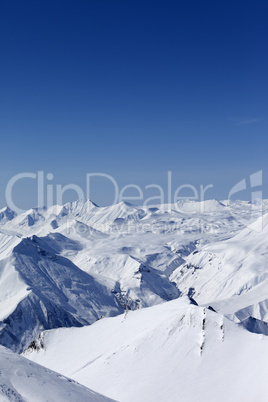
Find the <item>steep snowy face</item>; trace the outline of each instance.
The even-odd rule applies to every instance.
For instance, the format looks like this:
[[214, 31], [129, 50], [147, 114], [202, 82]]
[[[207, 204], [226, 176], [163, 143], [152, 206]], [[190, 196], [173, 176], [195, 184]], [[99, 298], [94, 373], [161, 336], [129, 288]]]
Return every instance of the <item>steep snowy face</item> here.
[[91, 388], [115, 399], [125, 401], [185, 401], [210, 402], [241, 401], [251, 402], [255, 400], [266, 402], [268, 368], [266, 362], [268, 347], [268, 337], [252, 334], [210, 309], [193, 305], [188, 298], [180, 298], [170, 302], [140, 310], [132, 311], [118, 317], [103, 319], [89, 327], [51, 330], [41, 334], [39, 338], [25, 353], [25, 357], [70, 377]]
[[15, 269], [13, 263], [13, 259], [12, 254], [13, 250], [19, 243], [22, 240], [16, 236], [9, 235], [0, 233], [0, 298], [0, 322], [8, 317], [15, 310], [17, 305], [29, 294], [28, 286], [22, 279], [19, 274]]
[[13, 220], [16, 216], [17, 214], [9, 208], [8, 207], [4, 207], [6, 208], [0, 209], [0, 224], [2, 225], [9, 221]]
[[9, 256], [10, 256], [11, 253], [16, 245], [21, 241], [19, 237], [15, 235], [3, 232], [0, 231], [0, 258], [1, 260]]
[[74, 381], [41, 366], [31, 362], [5, 348], [0, 346], [0, 398], [1, 402], [8, 402], [12, 401], [23, 402], [34, 402], [38, 401], [43, 402], [49, 401], [52, 402], [64, 402], [69, 401], [78, 402], [85, 401], [100, 402], [111, 401], [111, 400], [84, 387]]
[[[3, 308], [0, 332], [0, 343], [17, 351], [22, 351], [38, 334], [40, 330], [65, 326], [80, 326], [94, 322], [102, 316], [116, 315], [122, 312], [123, 308], [113, 294], [91, 276], [82, 271], [69, 260], [55, 253], [59, 248], [64, 236], [56, 236], [58, 242], [53, 242], [53, 238], [40, 239], [35, 236], [31, 239], [24, 239], [14, 248], [10, 257], [0, 261], [2, 265], [2, 274], [0, 284], [1, 295], [0, 304]], [[65, 246], [71, 250], [77, 245], [67, 239]]]
[[267, 262], [268, 248], [267, 236], [268, 234], [268, 214], [266, 214], [249, 227], [243, 230], [238, 234], [230, 239], [203, 247], [199, 252], [196, 251], [187, 257], [185, 264], [175, 270], [171, 276], [171, 280], [175, 281], [182, 293], [187, 294], [190, 290], [193, 297], [201, 304], [210, 304], [215, 308], [236, 321], [242, 321], [251, 317], [268, 323], [268, 299], [267, 295], [268, 279], [268, 266]]

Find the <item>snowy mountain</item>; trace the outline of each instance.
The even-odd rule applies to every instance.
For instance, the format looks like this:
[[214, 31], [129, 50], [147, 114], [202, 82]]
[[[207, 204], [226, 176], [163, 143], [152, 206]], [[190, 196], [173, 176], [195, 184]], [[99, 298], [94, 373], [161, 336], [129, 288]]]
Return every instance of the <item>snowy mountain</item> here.
[[[90, 201], [81, 201], [48, 208], [34, 208], [18, 216], [7, 208], [0, 210], [0, 344], [18, 353], [26, 352], [27, 357], [70, 377], [108, 397], [126, 401], [177, 401], [177, 395], [183, 401], [265, 401], [264, 381], [267, 371], [263, 357], [266, 353], [268, 329], [267, 264], [268, 201], [251, 203], [243, 201], [232, 202], [211, 200], [198, 202], [184, 200], [174, 204], [139, 207], [124, 202], [108, 207], [99, 207]], [[9, 388], [20, 395], [20, 391], [4, 378], [3, 389]], [[10, 353], [8, 359], [16, 361], [20, 357], [2, 348], [2, 354]], [[27, 378], [27, 366], [22, 371]], [[253, 387], [251, 377], [258, 385]]]
[[206, 308], [196, 306], [186, 298], [181, 298], [156, 306], [136, 311], [131, 311], [118, 317], [103, 319], [88, 327], [51, 330], [41, 334], [34, 347], [28, 349], [24, 354], [27, 358], [59, 372], [72, 378], [84, 385], [120, 401], [143, 401], [224, 402], [228, 401], [237, 402], [267, 401], [267, 383], [268, 367], [267, 363], [268, 343], [267, 337], [250, 333], [224, 317]]
[[[237, 237], [248, 221], [249, 210], [251, 219], [257, 219], [268, 207], [268, 202], [264, 201], [262, 205], [239, 202], [230, 207], [226, 203], [212, 200], [204, 202], [182, 201], [177, 204], [171, 204], [143, 207], [137, 207], [126, 203], [100, 208], [90, 201], [80, 201], [50, 208], [32, 209], [18, 216], [7, 209], [1, 211], [7, 219], [2, 219], [0, 223], [0, 343], [21, 353], [43, 330], [61, 327], [78, 326], [91, 324], [103, 316], [113, 316], [121, 313], [125, 310], [147, 307], [177, 298], [182, 294], [197, 294], [198, 287], [189, 265], [192, 258], [196, 259], [209, 247], [216, 242], [224, 247]], [[233, 292], [216, 295], [222, 291], [222, 284], [208, 285], [209, 292], [202, 292], [202, 301], [211, 303], [217, 299], [231, 296], [243, 286], [247, 286], [247, 276], [243, 284]], [[262, 320], [261, 315], [249, 315]], [[187, 275], [182, 274], [186, 269]]]
[[16, 213], [9, 208], [7, 206], [6, 208], [0, 209], [0, 223], [2, 224], [14, 219], [16, 217]]
[[2, 288], [0, 303], [1, 309], [0, 318], [2, 322], [0, 330], [0, 343], [20, 353], [42, 330], [64, 326], [80, 326], [94, 322], [102, 316], [116, 315], [123, 312], [123, 308], [113, 294], [91, 276], [82, 271], [69, 260], [58, 253], [57, 245], [63, 243], [71, 250], [78, 246], [58, 233], [42, 238], [33, 237], [23, 239], [15, 246], [7, 257], [0, 261], [1, 273], [0, 289]]
[[0, 346], [0, 398], [1, 402], [7, 402], [11, 401], [22, 402], [26, 401], [29, 402], [64, 402], [68, 401], [77, 402], [85, 401], [100, 402], [110, 401], [112, 400], [94, 392], [72, 380], [32, 362], [20, 356], [15, 354], [9, 350]]
[[210, 305], [215, 309], [237, 322], [242, 321], [248, 329], [258, 320], [260, 327], [258, 331], [268, 334], [268, 297], [267, 293], [268, 283], [268, 265], [267, 261], [268, 249], [267, 237], [268, 233], [268, 214], [264, 214], [253, 224], [230, 239], [204, 246], [200, 251], [196, 251], [187, 257], [185, 263], [174, 271], [171, 276], [183, 294], [188, 294], [191, 288], [191, 295], [198, 303]]

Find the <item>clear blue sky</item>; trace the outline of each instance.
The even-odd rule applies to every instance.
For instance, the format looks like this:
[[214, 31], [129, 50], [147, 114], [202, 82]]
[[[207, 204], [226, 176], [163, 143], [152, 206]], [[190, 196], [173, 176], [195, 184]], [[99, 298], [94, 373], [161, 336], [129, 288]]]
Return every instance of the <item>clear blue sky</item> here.
[[[0, 3], [1, 72], [0, 111], [1, 146], [0, 151], [0, 208], [5, 204], [4, 190], [9, 178], [20, 172], [36, 172], [40, 170], [54, 174], [53, 184], [66, 184], [72, 182], [83, 187], [86, 173], [103, 172], [112, 175], [121, 185], [135, 183], [142, 186], [153, 182], [165, 187], [167, 170], [173, 171], [174, 187], [186, 183], [196, 185], [213, 183], [214, 188], [207, 193], [207, 198], [227, 198], [229, 189], [239, 180], [262, 168], [264, 175], [264, 196], [268, 198], [268, 164], [267, 160], [268, 60], [268, 1], [245, 1], [105, 0], [18, 0], [7, 0]], [[17, 203], [23, 208], [33, 206], [36, 202], [31, 179], [17, 185], [15, 193]], [[108, 191], [96, 184], [93, 198], [99, 205], [109, 202]], [[65, 201], [76, 196], [68, 192]]]

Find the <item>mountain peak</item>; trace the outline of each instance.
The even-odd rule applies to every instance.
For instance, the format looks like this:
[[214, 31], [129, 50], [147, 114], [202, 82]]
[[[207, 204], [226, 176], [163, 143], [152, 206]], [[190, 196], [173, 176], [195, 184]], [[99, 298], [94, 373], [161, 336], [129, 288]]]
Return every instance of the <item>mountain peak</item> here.
[[0, 222], [3, 221], [9, 221], [13, 219], [17, 216], [16, 212], [15, 212], [8, 207], [3, 207], [5, 208], [0, 209]]

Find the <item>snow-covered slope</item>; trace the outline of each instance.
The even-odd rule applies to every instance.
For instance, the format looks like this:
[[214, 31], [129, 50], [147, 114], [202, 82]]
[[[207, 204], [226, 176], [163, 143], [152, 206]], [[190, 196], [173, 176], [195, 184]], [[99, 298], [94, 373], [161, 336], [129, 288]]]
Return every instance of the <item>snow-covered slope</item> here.
[[0, 225], [3, 225], [12, 220], [16, 217], [16, 213], [9, 208], [8, 207], [4, 207], [6, 208], [0, 209]]
[[259, 402], [267, 402], [267, 385], [268, 367], [267, 363], [268, 343], [267, 337], [250, 333], [222, 316], [208, 309], [191, 304], [188, 298], [180, 298], [176, 300], [152, 307], [126, 313], [117, 317], [103, 319], [89, 327], [51, 330], [41, 334], [39, 338], [25, 354], [30, 359], [70, 377], [95, 390], [120, 401], [138, 401], [155, 402], [159, 401], [208, 402], [251, 402], [255, 400]]
[[0, 402], [8, 402], [12, 401], [17, 402], [64, 402], [68, 401], [77, 402], [103, 402], [112, 400], [92, 391], [85, 387], [61, 375], [34, 363], [30, 362], [26, 359], [16, 354], [5, 348], [0, 346]]
[[249, 227], [243, 230], [238, 234], [230, 239], [205, 246], [198, 252], [196, 251], [187, 257], [185, 264], [175, 270], [171, 276], [171, 280], [175, 281], [183, 294], [190, 294], [200, 303], [210, 304], [217, 310], [228, 316], [236, 321], [242, 321], [251, 317], [268, 323], [268, 262], [267, 258], [268, 252], [268, 214], [265, 214]]
[[0, 279], [0, 319], [2, 320], [0, 330], [0, 343], [17, 351], [22, 351], [42, 330], [64, 326], [80, 326], [94, 322], [102, 316], [116, 315], [123, 312], [123, 308], [113, 294], [91, 276], [82, 271], [69, 260], [57, 254], [59, 244], [63, 242], [71, 250], [77, 247], [77, 243], [65, 239], [62, 235], [57, 234], [54, 239], [53, 235], [42, 238], [35, 237], [23, 239], [13, 250], [8, 257], [0, 261], [1, 274]]

